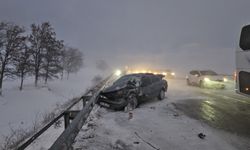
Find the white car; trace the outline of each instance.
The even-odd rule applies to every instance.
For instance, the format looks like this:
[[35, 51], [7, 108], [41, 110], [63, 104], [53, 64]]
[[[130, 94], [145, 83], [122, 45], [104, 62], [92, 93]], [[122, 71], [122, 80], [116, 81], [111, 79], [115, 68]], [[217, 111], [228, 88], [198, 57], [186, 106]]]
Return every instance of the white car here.
[[227, 82], [227, 79], [220, 75], [219, 75], [215, 72], [211, 70], [191, 70], [186, 78], [186, 80], [188, 85], [196, 85], [202, 88], [219, 88], [224, 89], [225, 87], [224, 81], [225, 82]]

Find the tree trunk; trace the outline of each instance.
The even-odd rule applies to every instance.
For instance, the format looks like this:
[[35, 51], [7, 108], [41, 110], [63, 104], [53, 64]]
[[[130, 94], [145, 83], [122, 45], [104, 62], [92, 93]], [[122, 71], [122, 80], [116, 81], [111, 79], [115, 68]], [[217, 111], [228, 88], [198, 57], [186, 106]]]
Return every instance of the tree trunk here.
[[38, 80], [39, 70], [38, 68], [35, 68], [35, 87], [37, 87]]
[[69, 78], [69, 70], [67, 73], [67, 81]]
[[23, 86], [24, 74], [22, 70], [21, 77], [21, 83], [19, 89], [21, 92], [23, 88]]
[[64, 72], [63, 70], [61, 73], [61, 80], [63, 80]]
[[46, 85], [48, 80], [49, 74], [48, 76], [49, 72], [49, 62], [46, 67], [45, 82]]
[[35, 60], [35, 87], [37, 87], [39, 75], [39, 69], [40, 65], [39, 67], [40, 60], [39, 62], [39, 55], [38, 57], [39, 53], [37, 52], [36, 51]]
[[2, 91], [3, 79], [5, 70], [6, 62], [4, 61], [2, 65], [0, 79], [0, 95], [2, 95]]

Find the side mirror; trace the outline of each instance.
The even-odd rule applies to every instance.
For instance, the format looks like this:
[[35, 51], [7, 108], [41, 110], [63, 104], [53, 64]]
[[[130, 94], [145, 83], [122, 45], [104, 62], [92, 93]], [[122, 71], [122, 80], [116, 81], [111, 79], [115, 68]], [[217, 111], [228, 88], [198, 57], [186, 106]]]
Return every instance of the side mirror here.
[[241, 49], [245, 51], [246, 50], [250, 50], [250, 25], [245, 26], [243, 27], [241, 32], [239, 45]]

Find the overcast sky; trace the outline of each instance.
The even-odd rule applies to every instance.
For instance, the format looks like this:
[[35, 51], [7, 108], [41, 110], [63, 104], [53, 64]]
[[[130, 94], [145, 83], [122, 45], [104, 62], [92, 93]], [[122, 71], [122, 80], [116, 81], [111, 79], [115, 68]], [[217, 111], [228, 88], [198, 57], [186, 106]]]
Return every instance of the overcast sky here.
[[154, 66], [158, 68], [169, 68], [181, 73], [184, 73], [191, 69], [211, 69], [223, 73], [230, 73], [234, 71], [235, 58], [234, 53], [238, 40], [241, 26], [250, 22], [250, 0], [127, 0], [39, 0], [0, 0], [0, 20], [13, 22], [25, 26], [28, 31], [30, 23], [41, 23], [49, 20], [55, 29], [59, 39], [64, 40], [66, 44], [78, 48], [84, 52], [87, 65], [94, 62], [99, 59], [104, 59], [114, 68], [122, 66], [135, 64], [137, 66], [145, 65]]

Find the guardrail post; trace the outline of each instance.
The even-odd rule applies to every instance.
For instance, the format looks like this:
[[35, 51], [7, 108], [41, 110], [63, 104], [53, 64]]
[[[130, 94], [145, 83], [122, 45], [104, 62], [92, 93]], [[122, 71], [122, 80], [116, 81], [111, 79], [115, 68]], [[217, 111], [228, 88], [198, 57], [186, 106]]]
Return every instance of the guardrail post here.
[[82, 99], [83, 107], [84, 108], [87, 103], [87, 101], [92, 97], [90, 96], [82, 96], [81, 99]]
[[64, 114], [64, 124], [65, 130], [67, 128], [70, 122], [69, 118], [69, 114], [70, 113], [66, 112]]
[[77, 115], [80, 111], [78, 110], [68, 110], [70, 111], [66, 111], [64, 114], [64, 119], [65, 123], [64, 121], [65, 127], [65, 129], [69, 126], [70, 122], [70, 120], [73, 120]]

